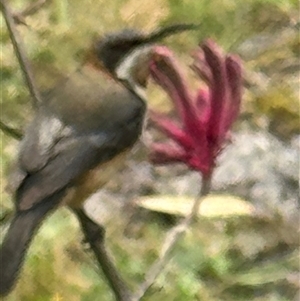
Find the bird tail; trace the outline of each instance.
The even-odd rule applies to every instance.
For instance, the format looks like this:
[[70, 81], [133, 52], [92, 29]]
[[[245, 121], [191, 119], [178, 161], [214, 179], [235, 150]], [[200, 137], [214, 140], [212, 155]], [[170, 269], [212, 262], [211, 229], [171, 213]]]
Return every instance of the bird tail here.
[[57, 193], [52, 196], [45, 199], [41, 202], [41, 204], [27, 211], [16, 212], [16, 213], [3, 240], [0, 250], [0, 296], [5, 296], [11, 291], [17, 279], [28, 248], [33, 238], [45, 217], [58, 206], [61, 195], [61, 193]]

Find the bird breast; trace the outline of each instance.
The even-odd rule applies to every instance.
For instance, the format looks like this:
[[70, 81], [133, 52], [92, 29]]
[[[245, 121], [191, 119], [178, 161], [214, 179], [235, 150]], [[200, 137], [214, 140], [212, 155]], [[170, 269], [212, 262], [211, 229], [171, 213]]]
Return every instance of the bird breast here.
[[125, 166], [125, 162], [128, 152], [129, 151], [125, 151], [120, 154], [104, 164], [100, 164], [96, 167], [91, 170], [87, 171], [77, 182], [74, 186], [67, 191], [66, 196], [61, 203], [69, 206], [73, 208], [82, 207], [82, 205], [86, 200], [90, 196], [106, 184], [114, 179], [114, 175], [119, 171]]

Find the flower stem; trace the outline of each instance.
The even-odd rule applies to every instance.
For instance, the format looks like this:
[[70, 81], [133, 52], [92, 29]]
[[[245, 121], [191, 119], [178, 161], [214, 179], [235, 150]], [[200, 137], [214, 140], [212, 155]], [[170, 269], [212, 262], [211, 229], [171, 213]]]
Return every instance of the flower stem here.
[[150, 268], [146, 274], [144, 282], [139, 286], [132, 300], [133, 301], [139, 301], [153, 284], [159, 275], [165, 267], [169, 261], [171, 253], [174, 249], [179, 240], [182, 236], [186, 232], [190, 225], [197, 215], [199, 208], [204, 197], [209, 193], [211, 188], [211, 184], [212, 174], [202, 176], [202, 184], [201, 189], [199, 195], [195, 200], [193, 206], [189, 215], [170, 230], [167, 234], [161, 249], [159, 257]]
[[189, 215], [186, 219], [186, 220], [190, 220], [189, 223], [196, 217], [197, 217], [197, 213], [199, 212], [199, 208], [201, 204], [204, 197], [210, 193], [211, 187], [212, 174], [207, 174], [209, 175], [203, 175], [202, 178], [202, 183], [199, 195], [195, 200], [193, 206], [193, 207]]

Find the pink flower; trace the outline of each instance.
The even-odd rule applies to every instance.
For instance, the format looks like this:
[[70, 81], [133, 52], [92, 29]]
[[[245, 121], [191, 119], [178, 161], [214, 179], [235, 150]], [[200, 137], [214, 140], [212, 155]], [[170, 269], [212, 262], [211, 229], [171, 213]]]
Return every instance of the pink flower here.
[[192, 169], [199, 171], [204, 175], [209, 175], [215, 166], [217, 157], [228, 139], [230, 127], [239, 114], [242, 91], [242, 79], [241, 64], [239, 58], [232, 55], [224, 56], [217, 45], [212, 40], [208, 40], [193, 53], [194, 61], [192, 68], [197, 75], [206, 81], [207, 87], [200, 87], [195, 96], [191, 93], [186, 80], [172, 52], [166, 47], [156, 47], [156, 55], [150, 66], [151, 74], [156, 83], [164, 89], [174, 103], [180, 122], [176, 121], [161, 113], [150, 111], [150, 118], [156, 127], [170, 138], [169, 143], [153, 143], [151, 147], [151, 159], [154, 163], [163, 164], [178, 162], [184, 163]]

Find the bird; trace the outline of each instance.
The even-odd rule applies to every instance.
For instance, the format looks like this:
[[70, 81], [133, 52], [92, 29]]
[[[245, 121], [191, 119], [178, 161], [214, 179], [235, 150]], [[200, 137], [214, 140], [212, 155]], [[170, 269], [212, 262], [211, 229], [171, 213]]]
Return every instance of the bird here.
[[45, 218], [52, 212], [65, 205], [85, 219], [83, 205], [85, 200], [109, 181], [125, 162], [126, 155], [137, 141], [142, 132], [146, 111], [146, 96], [145, 92], [150, 73], [149, 64], [155, 53], [156, 43], [166, 37], [187, 30], [195, 29], [193, 24], [175, 24], [156, 29], [150, 33], [146, 34], [135, 29], [125, 29], [107, 34], [101, 38], [97, 38], [88, 51], [84, 63], [72, 74], [63, 78], [55, 87], [44, 93], [33, 119], [29, 125], [20, 144], [18, 159], [12, 177], [11, 184], [15, 206], [14, 214], [0, 248], [0, 296], [5, 296], [11, 292], [19, 276], [29, 245]]

